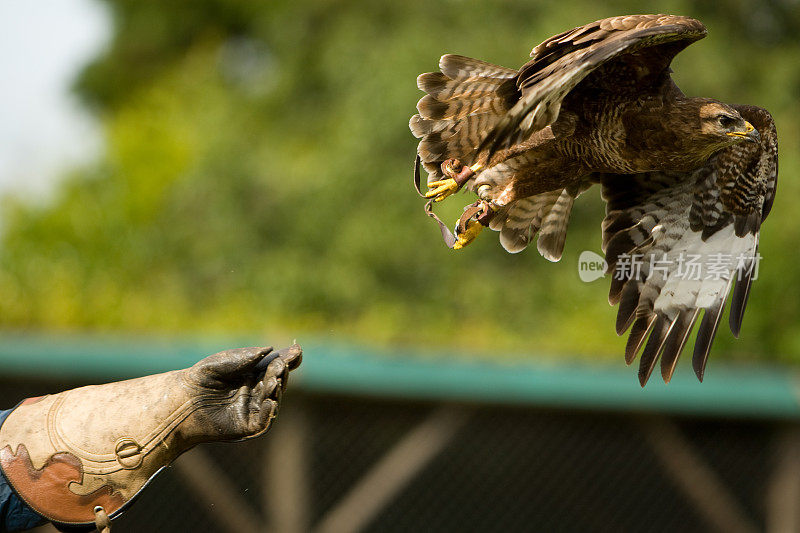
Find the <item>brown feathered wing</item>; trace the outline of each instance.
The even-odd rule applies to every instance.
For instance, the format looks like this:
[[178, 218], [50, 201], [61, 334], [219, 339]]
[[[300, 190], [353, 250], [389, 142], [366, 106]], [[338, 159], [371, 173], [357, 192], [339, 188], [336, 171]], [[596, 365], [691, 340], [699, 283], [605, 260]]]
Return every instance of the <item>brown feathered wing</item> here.
[[[543, 142], [570, 135], [574, 126], [566, 119], [556, 122], [564, 97], [589, 76], [588, 82], [617, 91], [642, 91], [643, 84], [656, 83], [675, 55], [688, 44], [705, 36], [705, 27], [698, 21], [685, 17], [665, 15], [631, 15], [600, 20], [551, 37], [533, 49], [531, 60], [518, 71], [463, 56], [445, 54], [440, 61], [440, 72], [423, 74], [418, 77], [417, 86], [428, 94], [417, 103], [418, 114], [411, 117], [410, 128], [419, 140], [418, 154], [431, 182], [442, 178], [441, 163], [455, 157], [468, 166], [502, 148], [512, 148], [520, 142]], [[561, 258], [572, 205], [583, 186], [576, 185], [569, 189], [560, 189], [514, 201], [503, 207], [494, 218], [491, 227], [500, 232], [501, 244], [511, 253], [522, 251], [539, 233], [537, 248], [545, 258], [555, 262]], [[496, 184], [509, 183], [526, 171], [527, 161], [524, 153], [483, 170], [482, 179]], [[614, 58], [633, 63], [639, 73], [643, 64], [651, 74], [640, 79], [616, 72], [613, 68], [596, 70], [605, 65], [612, 65]], [[465, 186], [472, 191], [475, 185], [472, 180]]]
[[[550, 38], [534, 48], [531, 54], [532, 59], [521, 68], [515, 80], [521, 96], [502, 119], [483, 139], [478, 151], [483, 159], [487, 159], [498, 150], [512, 147], [528, 139], [531, 134], [555, 122], [565, 97], [591, 74], [593, 84], [614, 92], [639, 94], [647, 85], [662, 83], [661, 74], [669, 65], [676, 54], [691, 43], [704, 37], [708, 32], [702, 23], [692, 18], [670, 15], [630, 15], [604, 19], [572, 29]], [[615, 68], [599, 69], [612, 63], [629, 62], [636, 71], [634, 76], [627, 68], [622, 75]]]
[[761, 134], [761, 144], [743, 143], [727, 148], [710, 159], [704, 167], [689, 173], [652, 172], [633, 175], [599, 175], [608, 209], [603, 225], [603, 248], [612, 279], [609, 301], [619, 305], [616, 328], [619, 335], [631, 328], [626, 348], [626, 361], [630, 364], [641, 350], [639, 381], [644, 387], [660, 357], [662, 378], [667, 382], [671, 379], [678, 359], [696, 321], [703, 315], [695, 342], [693, 368], [701, 382], [711, 346], [721, 318], [725, 303], [733, 287], [729, 324], [734, 335], [738, 336], [749, 292], [757, 267], [759, 230], [772, 205], [777, 182], [777, 135], [772, 117], [763, 109], [750, 106], [734, 106]]

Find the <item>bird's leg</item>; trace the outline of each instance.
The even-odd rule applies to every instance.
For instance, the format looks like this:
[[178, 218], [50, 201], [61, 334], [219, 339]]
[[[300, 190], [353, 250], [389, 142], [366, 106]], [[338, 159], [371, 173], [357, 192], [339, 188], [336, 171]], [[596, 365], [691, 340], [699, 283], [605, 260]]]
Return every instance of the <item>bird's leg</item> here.
[[474, 240], [475, 240], [485, 226], [488, 226], [494, 214], [491, 204], [482, 200], [466, 207], [463, 215], [457, 222], [455, 230], [456, 241], [453, 246], [454, 251], [462, 249]]
[[429, 190], [425, 195], [426, 198], [431, 198], [437, 202], [441, 201], [450, 195], [458, 191], [481, 167], [481, 165], [474, 165], [471, 167], [464, 165], [457, 159], [448, 159], [441, 164], [442, 171], [446, 179], [439, 180], [428, 183]]
[[454, 251], [462, 249], [475, 240], [482, 230], [483, 226], [475, 220], [470, 219], [466, 222], [464, 232], [455, 232], [456, 240], [453, 246]]

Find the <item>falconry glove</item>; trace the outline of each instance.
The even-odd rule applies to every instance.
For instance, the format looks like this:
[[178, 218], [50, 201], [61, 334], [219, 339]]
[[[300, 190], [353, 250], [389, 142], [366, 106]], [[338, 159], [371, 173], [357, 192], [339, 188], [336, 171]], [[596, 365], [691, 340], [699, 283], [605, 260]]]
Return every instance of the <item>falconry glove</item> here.
[[242, 440], [260, 436], [268, 430], [277, 413], [289, 372], [300, 364], [303, 352], [297, 344], [278, 352], [268, 348], [246, 348], [224, 351], [208, 357], [187, 369], [102, 385], [82, 387], [57, 394], [25, 400], [10, 414], [0, 428], [0, 467], [17, 494], [35, 511], [58, 526], [98, 526], [121, 513], [154, 476], [183, 452], [201, 442]]

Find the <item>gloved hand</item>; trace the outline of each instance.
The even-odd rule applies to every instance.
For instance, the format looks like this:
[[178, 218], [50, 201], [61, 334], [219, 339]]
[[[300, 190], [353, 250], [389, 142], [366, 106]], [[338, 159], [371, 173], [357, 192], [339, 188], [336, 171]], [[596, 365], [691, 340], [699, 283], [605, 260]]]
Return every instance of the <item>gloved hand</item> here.
[[266, 432], [277, 414], [279, 404], [288, 381], [289, 371], [298, 367], [302, 359], [302, 351], [298, 344], [277, 352], [271, 352], [271, 348], [245, 348], [226, 351], [207, 357], [184, 371], [184, 385], [194, 390], [197, 399], [204, 399], [191, 422], [181, 428], [182, 435], [190, 445], [200, 442], [223, 440], [243, 440], [259, 436]]
[[25, 400], [8, 417], [0, 428], [0, 467], [17, 493], [35, 511], [58, 525], [94, 525], [96, 516], [114, 516], [120, 513], [151, 478], [183, 452], [200, 442], [242, 440], [258, 436], [267, 431], [276, 415], [291, 370], [297, 368], [302, 358], [302, 349], [295, 345], [275, 353], [269, 348], [246, 348], [229, 350], [207, 357], [190, 368], [121, 382], [79, 388], [53, 395]]

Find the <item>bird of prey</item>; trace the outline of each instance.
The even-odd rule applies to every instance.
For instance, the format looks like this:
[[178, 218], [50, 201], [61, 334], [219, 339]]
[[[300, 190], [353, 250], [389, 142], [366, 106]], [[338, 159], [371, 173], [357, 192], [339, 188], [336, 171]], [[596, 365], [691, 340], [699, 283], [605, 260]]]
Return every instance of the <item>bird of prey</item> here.
[[[511, 253], [522, 251], [538, 234], [537, 249], [547, 260], [558, 261], [562, 255], [569, 217], [576, 196], [598, 183], [608, 207], [601, 233], [608, 273], [613, 273], [609, 301], [618, 305], [617, 334], [630, 330], [625, 356], [629, 365], [641, 351], [639, 381], [644, 387], [660, 357], [663, 381], [668, 382], [695, 323], [700, 320], [692, 366], [701, 382], [726, 299], [733, 290], [729, 323], [737, 337], [755, 270], [760, 226], [772, 207], [777, 181], [777, 135], [773, 119], [765, 109], [744, 105], [730, 105], [708, 98], [686, 97], [671, 79], [670, 63], [676, 54], [708, 33], [702, 23], [692, 18], [668, 15], [632, 15], [603, 19], [553, 36], [534, 48], [530, 60], [517, 71], [459, 55], [443, 55], [437, 72], [419, 75], [418, 86], [425, 93], [409, 126], [419, 141], [415, 175], [419, 191], [420, 163], [428, 173], [426, 211], [439, 221], [446, 244], [455, 249], [465, 247], [485, 225], [500, 233], [500, 244]], [[476, 193], [479, 200], [466, 208], [453, 233], [433, 214], [432, 205], [464, 187]]]

